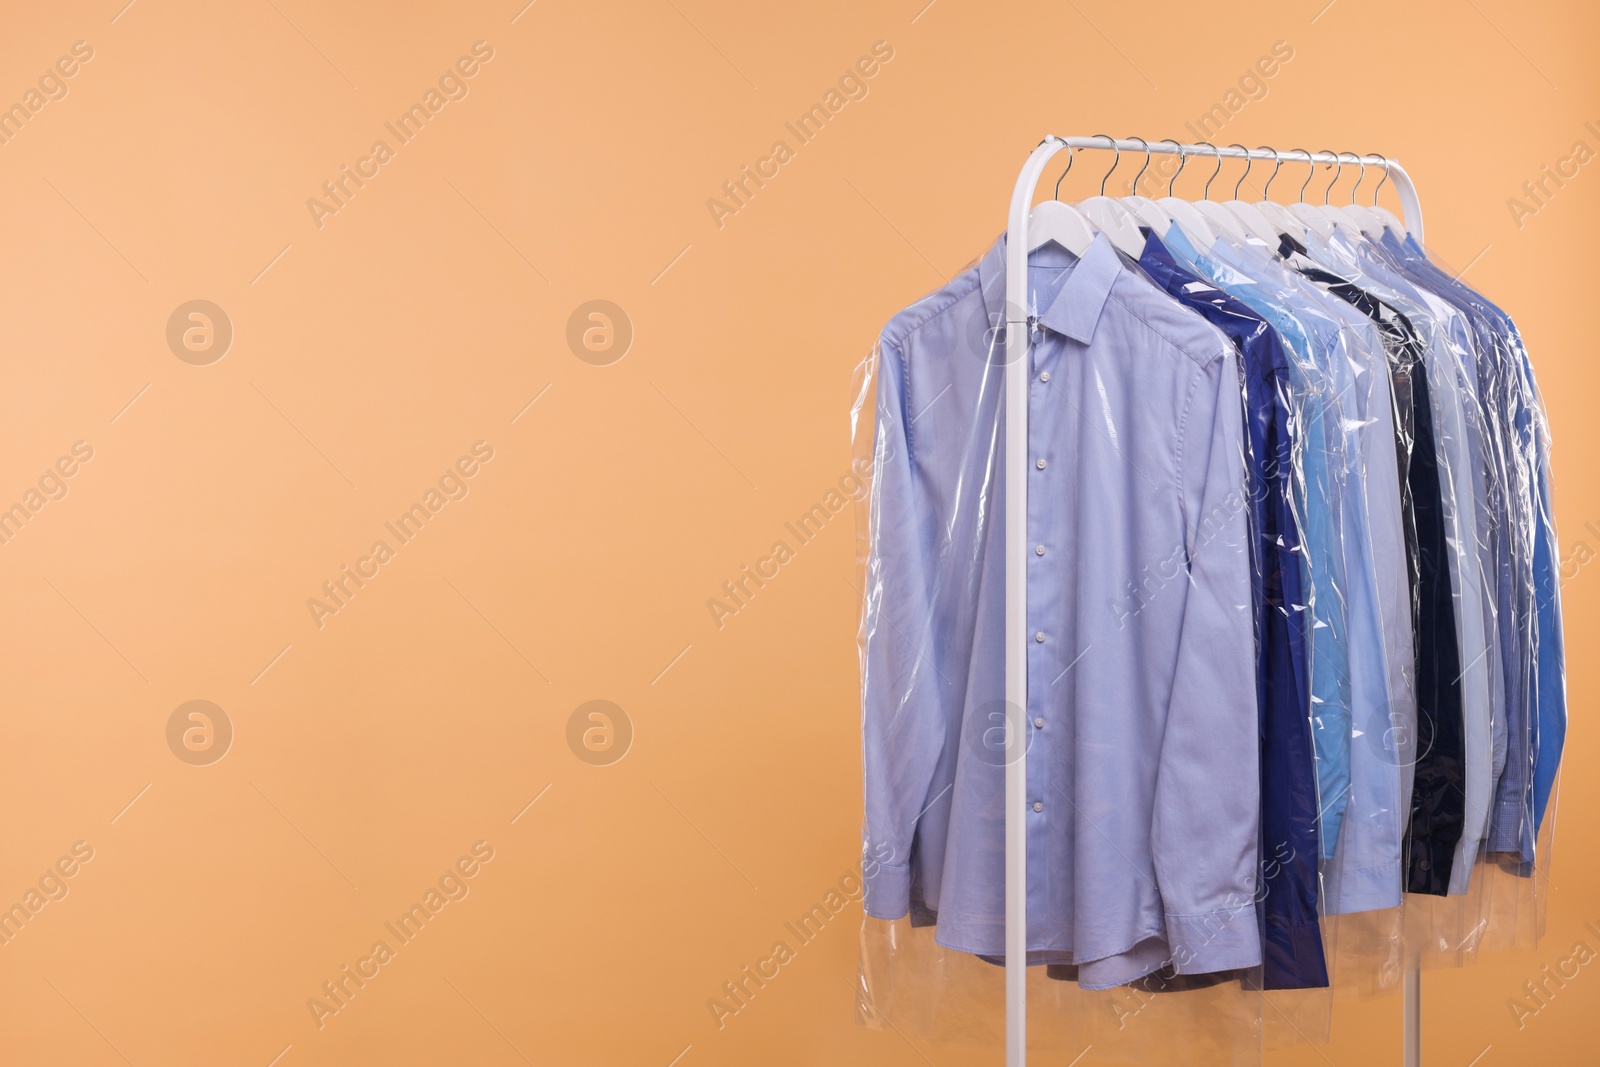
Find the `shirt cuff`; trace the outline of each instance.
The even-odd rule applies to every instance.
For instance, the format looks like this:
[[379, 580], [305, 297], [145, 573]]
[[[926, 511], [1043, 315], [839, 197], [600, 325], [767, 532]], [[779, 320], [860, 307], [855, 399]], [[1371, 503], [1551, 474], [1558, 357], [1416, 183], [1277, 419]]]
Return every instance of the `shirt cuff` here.
[[1447, 896], [1456, 842], [1447, 840], [1440, 835], [1436, 836], [1412, 837], [1407, 867], [1406, 893]]
[[878, 863], [864, 875], [864, 912], [871, 917], [886, 920], [894, 920], [906, 916], [909, 910], [910, 886], [910, 865], [891, 866]]
[[1485, 850], [1491, 852], [1520, 852], [1523, 834], [1524, 808], [1519, 798], [1506, 799], [1502, 798], [1496, 804], [1491, 816]]
[[1362, 868], [1344, 869], [1335, 866], [1324, 879], [1324, 898], [1328, 915], [1351, 914], [1398, 907], [1402, 900], [1402, 881], [1400, 860], [1395, 860]]
[[1167, 937], [1174, 969], [1179, 974], [1197, 974], [1254, 968], [1261, 964], [1261, 946], [1255, 905], [1251, 903], [1238, 908], [1220, 909], [1205, 915], [1166, 915]]
[[1261, 987], [1265, 990], [1279, 990], [1325, 988], [1330, 985], [1319, 924], [1315, 917], [1302, 921], [1296, 921], [1284, 916], [1268, 915], [1266, 919]]

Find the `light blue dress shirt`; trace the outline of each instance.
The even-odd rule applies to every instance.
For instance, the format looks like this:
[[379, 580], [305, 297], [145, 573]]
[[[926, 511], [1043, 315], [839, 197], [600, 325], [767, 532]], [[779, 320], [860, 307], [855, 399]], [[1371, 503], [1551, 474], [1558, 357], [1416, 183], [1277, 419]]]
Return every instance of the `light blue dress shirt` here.
[[[1527, 815], [1519, 841], [1524, 874], [1530, 873], [1534, 858], [1533, 849], [1550, 797], [1566, 734], [1566, 707], [1564, 641], [1560, 611], [1559, 547], [1556, 536], [1549, 484], [1550, 435], [1543, 401], [1521, 333], [1509, 316], [1485, 299], [1483, 305], [1508, 335], [1521, 382], [1526, 423], [1521, 429], [1532, 511], [1530, 614], [1523, 631], [1532, 644], [1528, 665], [1527, 701], [1529, 756]], [[1497, 835], [1489, 847], [1498, 848], [1507, 839]]]
[[1340, 322], [1257, 280], [1255, 265], [1222, 234], [1207, 254], [1200, 253], [1175, 225], [1164, 239], [1171, 251], [1195, 273], [1217, 285], [1266, 318], [1281, 335], [1290, 354], [1290, 370], [1304, 428], [1295, 454], [1303, 485], [1297, 501], [1302, 510], [1307, 585], [1313, 622], [1310, 634], [1311, 720], [1316, 757], [1321, 829], [1318, 847], [1323, 860], [1333, 859], [1350, 793], [1352, 679], [1345, 593], [1348, 584], [1341, 535], [1344, 482], [1349, 463], [1338, 379], [1328, 354], [1339, 345]]
[[1368, 316], [1286, 267], [1271, 250], [1254, 243], [1240, 243], [1224, 236], [1213, 250], [1214, 256], [1275, 290], [1288, 309], [1302, 319], [1319, 319], [1324, 326], [1310, 330], [1322, 363], [1336, 386], [1345, 465], [1336, 481], [1340, 494], [1337, 550], [1344, 554], [1345, 585], [1339, 590], [1344, 600], [1350, 681], [1348, 794], [1327, 873], [1325, 908], [1330, 913], [1346, 913], [1398, 906], [1400, 895], [1401, 825], [1398, 815], [1400, 780], [1397, 762], [1386, 742], [1391, 726], [1389, 630], [1402, 628], [1410, 635], [1409, 611], [1404, 616], [1407, 581], [1388, 363], [1378, 329]]
[[[1236, 351], [1219, 330], [1166, 296], [1099, 236], [1081, 260], [1051, 244], [1031, 255], [1028, 314], [1035, 323], [1029, 375], [1027, 708], [1022, 711], [1029, 788], [1027, 938], [1031, 962], [1075, 964], [1082, 986], [1108, 989], [1168, 965], [1185, 974], [1255, 967], [1261, 960], [1257, 921], [1259, 772], [1240, 375]], [[949, 948], [995, 956], [1004, 949], [1004, 773], [1007, 714], [1004, 702], [1004, 342], [988, 328], [1004, 319], [1003, 240], [975, 267], [894, 318], [880, 338], [871, 537], [864, 636], [865, 908], [872, 917], [937, 922], [937, 940]]]
[[[1400, 488], [1402, 473], [1397, 463], [1394, 384], [1382, 332], [1367, 310], [1354, 306], [1339, 289], [1360, 288], [1344, 271], [1330, 279], [1325, 268], [1318, 278], [1305, 278], [1350, 324], [1347, 336], [1349, 353], [1361, 362], [1346, 362], [1354, 373], [1350, 391], [1358, 420], [1352, 427], [1360, 466], [1346, 482], [1354, 504], [1346, 509], [1345, 548], [1352, 560], [1347, 573], [1358, 575], [1350, 589], [1353, 681], [1351, 798], [1327, 886], [1329, 912], [1346, 913], [1393, 907], [1400, 904], [1402, 845], [1409, 809], [1404, 762], [1412, 755], [1399, 744], [1399, 736], [1414, 727], [1416, 712], [1414, 623]], [[1311, 258], [1294, 254], [1286, 261], [1291, 268], [1316, 268]], [[1362, 287], [1365, 297], [1382, 296]]]
[[[1549, 485], [1550, 432], [1544, 404], [1520, 330], [1504, 311], [1480, 296], [1483, 306], [1508, 337], [1521, 383], [1525, 421], [1519, 428], [1528, 479], [1532, 526], [1530, 533], [1530, 616], [1522, 630], [1531, 643], [1526, 690], [1529, 746], [1528, 796], [1519, 843], [1524, 875], [1532, 872], [1533, 850], [1553, 788], [1566, 733], [1566, 706], [1564, 640], [1560, 610], [1559, 552]], [[1489, 848], [1511, 851], [1508, 835], [1495, 834]], [[1422, 252], [1412, 241], [1414, 255]], [[1502, 782], [1502, 793], [1510, 792]]]
[[[1533, 448], [1537, 491], [1534, 557], [1535, 637], [1536, 655], [1532, 673], [1531, 701], [1533, 762], [1532, 798], [1534, 839], [1539, 835], [1552, 792], [1565, 740], [1567, 721], [1564, 642], [1560, 603], [1559, 551], [1549, 485], [1550, 434], [1544, 406], [1520, 332], [1516, 332], [1527, 390], [1533, 399], [1535, 415]], [[1532, 851], [1523, 854], [1529, 866], [1534, 859]]]

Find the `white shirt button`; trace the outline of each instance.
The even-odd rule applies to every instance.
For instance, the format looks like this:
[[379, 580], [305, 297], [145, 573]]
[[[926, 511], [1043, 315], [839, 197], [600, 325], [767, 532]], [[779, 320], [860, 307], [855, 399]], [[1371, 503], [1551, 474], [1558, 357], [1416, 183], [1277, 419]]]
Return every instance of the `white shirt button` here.
[[1034, 812], [1042, 812], [1044, 806], [1042, 802], [1038, 801], [1034, 801], [1032, 807]]
[[1036, 468], [1042, 470], [1046, 468], [1047, 464], [1046, 460], [1042, 458], [1036, 459]]
[[1050, 379], [1050, 373], [1047, 371], [1042, 371], [1039, 376], [1039, 380], [1042, 382], [1048, 382]]
[[1038, 545], [1036, 545], [1035, 552], [1037, 556], [1043, 556], [1045, 553], [1045, 547], [1042, 543]]
[[1045, 725], [1045, 719], [1042, 717], [1036, 717], [1034, 720], [1035, 727], [1042, 729]]
[[1042, 631], [1037, 631], [1035, 635], [1035, 641], [1040, 643], [1044, 642], [1045, 638], [1045, 633]]

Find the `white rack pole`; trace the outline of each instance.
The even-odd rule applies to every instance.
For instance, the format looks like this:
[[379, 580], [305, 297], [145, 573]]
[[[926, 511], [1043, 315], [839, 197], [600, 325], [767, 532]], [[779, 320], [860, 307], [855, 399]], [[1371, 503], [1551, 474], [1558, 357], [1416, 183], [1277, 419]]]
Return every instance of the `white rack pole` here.
[[1404, 1067], [1421, 1067], [1421, 975], [1419, 958], [1413, 954], [1408, 954], [1407, 967], [1404, 978], [1403, 997], [1403, 1061]]
[[[1026, 767], [1028, 706], [1026, 677], [1027, 619], [1026, 589], [1027, 537], [1028, 390], [1031, 373], [1027, 280], [1028, 218], [1037, 182], [1049, 160], [1064, 148], [1200, 155], [1380, 167], [1387, 171], [1400, 199], [1406, 228], [1421, 242], [1423, 219], [1413, 183], [1399, 163], [1379, 156], [1343, 156], [1327, 152], [1281, 151], [1112, 139], [1095, 136], [1064, 137], [1047, 137], [1029, 156], [1015, 184], [1009, 212], [1006, 250], [1005, 357], [1005, 659], [1006, 734], [1005, 809], [1005, 875], [1006, 1067], [1025, 1067], [1027, 934], [1026, 823], [1028, 801]], [[1405, 1067], [1420, 1067], [1420, 972], [1413, 962], [1405, 977]]]
[[1027, 934], [1026, 898], [1027, 736], [1026, 629], [1028, 397], [1031, 368], [1027, 285], [1028, 217], [1036, 184], [1048, 160], [1065, 145], [1048, 139], [1032, 152], [1016, 182], [1010, 209], [1006, 250], [1005, 351], [1005, 674], [1006, 723], [1005, 780], [1005, 869], [1006, 1067], [1025, 1067]]

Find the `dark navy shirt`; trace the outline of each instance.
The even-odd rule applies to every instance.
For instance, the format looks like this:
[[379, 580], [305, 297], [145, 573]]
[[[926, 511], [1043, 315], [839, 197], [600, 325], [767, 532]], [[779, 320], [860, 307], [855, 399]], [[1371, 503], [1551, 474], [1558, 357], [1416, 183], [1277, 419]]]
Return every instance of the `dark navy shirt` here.
[[1247, 480], [1252, 531], [1252, 584], [1256, 629], [1256, 682], [1261, 761], [1262, 882], [1259, 891], [1263, 936], [1263, 986], [1268, 989], [1324, 987], [1329, 983], [1318, 921], [1317, 817], [1316, 773], [1309, 717], [1309, 689], [1300, 536], [1293, 512], [1291, 482], [1293, 474], [1289, 369], [1282, 341], [1273, 327], [1243, 303], [1183, 269], [1149, 230], [1138, 266], [1167, 293], [1221, 329], [1240, 352], [1247, 445], [1250, 451]]

